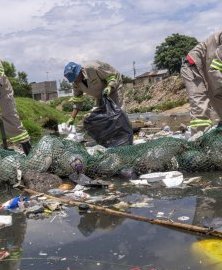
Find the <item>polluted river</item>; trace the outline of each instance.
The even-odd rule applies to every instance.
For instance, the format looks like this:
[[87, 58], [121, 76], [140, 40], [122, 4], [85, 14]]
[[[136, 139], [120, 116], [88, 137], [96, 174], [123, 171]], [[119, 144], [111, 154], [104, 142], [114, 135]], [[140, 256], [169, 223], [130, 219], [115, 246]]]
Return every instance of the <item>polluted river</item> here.
[[[107, 152], [93, 160], [88, 161], [86, 171], [88, 176], [97, 180], [91, 183], [89, 178], [76, 179], [66, 178], [63, 183], [57, 182], [62, 192], [48, 184], [38, 193], [28, 194], [28, 190], [22, 192], [16, 189], [10, 191], [2, 190], [1, 203], [2, 202], [0, 238], [0, 269], [9, 270], [43, 269], [48, 270], [81, 270], [85, 269], [112, 270], [116, 269], [131, 270], [149, 270], [222, 269], [222, 242], [220, 233], [217, 237], [210, 235], [213, 230], [220, 232], [222, 228], [222, 174], [219, 161], [220, 156], [216, 157], [217, 151], [212, 156], [204, 138], [198, 146], [188, 144], [180, 139], [173, 139], [166, 142], [161, 140], [156, 144], [146, 146], [137, 146], [136, 151], [140, 153], [135, 158], [135, 153], [131, 151], [132, 159], [127, 155], [129, 148], [121, 150], [124, 152]], [[26, 166], [33, 167], [37, 172], [46, 173], [46, 169], [49, 165], [54, 174], [63, 176], [61, 172], [69, 169], [62, 164], [67, 157], [58, 146], [61, 142], [53, 140], [52, 149], [59, 152], [61, 161], [55, 158], [49, 161], [48, 154], [36, 166], [36, 153], [33, 153], [29, 160], [19, 156], [13, 156], [13, 163], [27, 174]], [[165, 222], [184, 224], [206, 229], [206, 233], [173, 227], [166, 226]], [[48, 138], [36, 147], [36, 152], [44, 149], [51, 153], [48, 145], [52, 142]], [[180, 157], [176, 159], [177, 168], [174, 162], [164, 162], [172, 153], [172, 146]], [[119, 212], [147, 218], [150, 222], [136, 220], [123, 215], [117, 216]], [[9, 207], [10, 202], [3, 204], [13, 198], [19, 198], [18, 207]], [[202, 161], [196, 158], [201, 153], [209, 156], [204, 160], [206, 169], [202, 170]], [[121, 162], [120, 156], [124, 154], [124, 163], [130, 166], [118, 168], [113, 165], [118, 162], [118, 167]], [[87, 204], [102, 207], [103, 211], [90, 208]], [[6, 171], [5, 176], [11, 179], [12, 172]], [[171, 145], [166, 155], [161, 151]], [[71, 205], [73, 201], [81, 201], [80, 205]], [[162, 220], [163, 224], [155, 224], [155, 220]], [[146, 159], [151, 160], [148, 168]], [[115, 171], [114, 175], [110, 174], [111, 169]], [[34, 190], [33, 186], [29, 185], [29, 189]], [[78, 158], [83, 152], [79, 150]], [[212, 133], [216, 139], [218, 134]], [[191, 156], [193, 150], [196, 157]], [[66, 200], [59, 200], [65, 196]], [[152, 150], [151, 155], [146, 153]], [[109, 213], [106, 209], [114, 211]], [[160, 150], [157, 145], [162, 145]], [[51, 187], [51, 193], [47, 192]], [[215, 144], [211, 142], [212, 148]]]

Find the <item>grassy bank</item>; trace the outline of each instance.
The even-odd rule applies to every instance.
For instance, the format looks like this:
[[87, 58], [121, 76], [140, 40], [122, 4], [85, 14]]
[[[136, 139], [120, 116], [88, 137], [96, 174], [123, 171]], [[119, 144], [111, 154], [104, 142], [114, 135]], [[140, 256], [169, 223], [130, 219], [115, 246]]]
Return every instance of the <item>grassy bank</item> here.
[[66, 113], [58, 110], [42, 102], [31, 100], [33, 99], [27, 98], [23, 98], [20, 97], [16, 98], [16, 104], [19, 115], [21, 120], [22, 120], [23, 124], [29, 133], [32, 138], [36, 138], [40, 137], [43, 133], [45, 128], [52, 128], [52, 129], [59, 123], [65, 122], [69, 118], [69, 114]]

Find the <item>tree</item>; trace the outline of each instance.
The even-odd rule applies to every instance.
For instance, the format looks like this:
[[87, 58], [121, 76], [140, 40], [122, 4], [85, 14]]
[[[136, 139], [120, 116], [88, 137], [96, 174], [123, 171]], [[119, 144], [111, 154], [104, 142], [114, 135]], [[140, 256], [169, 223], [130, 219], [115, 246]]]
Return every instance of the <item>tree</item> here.
[[71, 84], [64, 79], [60, 82], [59, 92], [60, 91], [64, 91], [66, 93], [71, 93], [72, 91], [72, 84]]
[[123, 83], [132, 83], [133, 81], [134, 80], [130, 77], [123, 75], [122, 76]]
[[31, 97], [31, 84], [28, 83], [28, 81], [27, 74], [24, 72], [17, 72], [15, 67], [13, 63], [10, 63], [6, 61], [3, 61], [2, 63], [3, 65], [5, 74], [8, 78], [13, 88], [15, 97], [16, 96], [27, 97]]
[[154, 59], [154, 63], [158, 69], [168, 69], [170, 74], [177, 73], [181, 72], [180, 71], [181, 66], [182, 62], [182, 58], [186, 56], [187, 54], [198, 42], [196, 38], [176, 33], [169, 36], [165, 39], [165, 41], [158, 46], [156, 48]]

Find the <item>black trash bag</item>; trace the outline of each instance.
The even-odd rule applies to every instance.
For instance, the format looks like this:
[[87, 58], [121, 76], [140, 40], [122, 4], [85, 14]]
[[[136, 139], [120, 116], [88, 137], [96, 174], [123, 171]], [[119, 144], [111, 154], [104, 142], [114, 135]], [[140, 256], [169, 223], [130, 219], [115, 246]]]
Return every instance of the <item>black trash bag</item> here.
[[129, 145], [133, 143], [133, 132], [132, 127], [129, 120], [127, 116], [118, 105], [116, 105], [110, 97], [103, 96], [101, 100], [101, 104], [98, 108], [91, 112], [89, 116], [84, 119], [84, 127], [88, 134], [90, 136], [99, 144], [105, 147], [113, 147], [125, 145]]

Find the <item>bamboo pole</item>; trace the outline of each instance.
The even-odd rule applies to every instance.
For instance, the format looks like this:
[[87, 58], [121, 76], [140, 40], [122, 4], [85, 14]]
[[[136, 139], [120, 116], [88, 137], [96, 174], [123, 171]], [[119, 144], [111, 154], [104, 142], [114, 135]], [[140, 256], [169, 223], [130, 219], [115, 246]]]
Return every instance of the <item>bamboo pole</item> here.
[[33, 195], [37, 195], [41, 194], [46, 197], [50, 199], [53, 199], [62, 203], [67, 204], [71, 206], [78, 206], [83, 203], [88, 205], [89, 209], [96, 211], [101, 212], [105, 214], [118, 217], [127, 218], [134, 220], [146, 222], [148, 223], [160, 225], [176, 229], [187, 231], [194, 233], [198, 233], [219, 238], [222, 238], [222, 232], [203, 227], [198, 226], [184, 223], [175, 222], [170, 220], [152, 219], [142, 216], [140, 216], [128, 213], [110, 209], [100, 206], [95, 205], [90, 203], [85, 203], [84, 201], [80, 201], [66, 198], [62, 197], [55, 197], [44, 193], [40, 193], [30, 189], [26, 188], [22, 190]]

